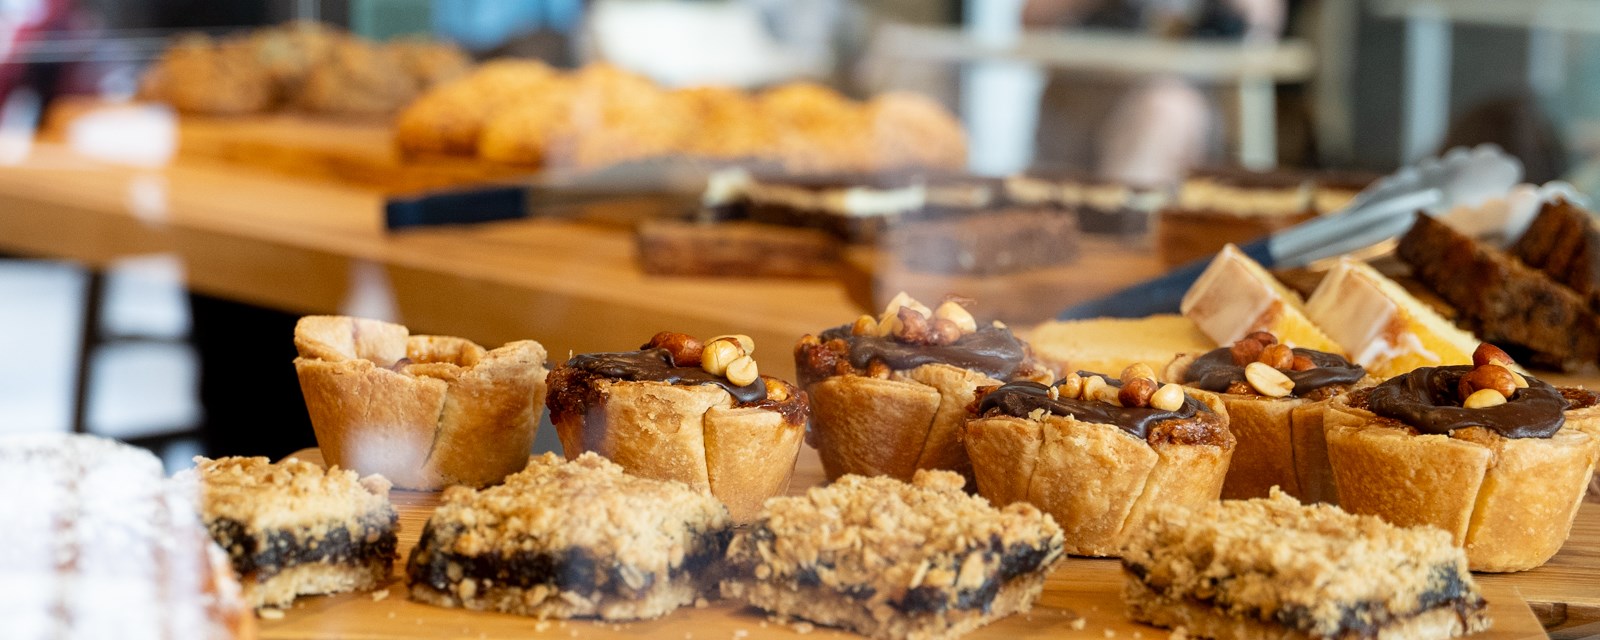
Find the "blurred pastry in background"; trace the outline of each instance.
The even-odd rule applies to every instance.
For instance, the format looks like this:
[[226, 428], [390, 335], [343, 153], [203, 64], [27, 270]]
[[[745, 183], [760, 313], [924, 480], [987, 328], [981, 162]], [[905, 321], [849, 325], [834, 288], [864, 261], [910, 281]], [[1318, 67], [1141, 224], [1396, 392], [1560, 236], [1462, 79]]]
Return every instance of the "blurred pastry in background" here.
[[424, 93], [402, 110], [396, 120], [396, 141], [402, 152], [411, 154], [426, 153], [464, 155], [476, 155], [487, 121], [505, 106], [545, 93], [559, 76], [555, 69], [535, 60], [502, 59], [487, 62], [465, 77], [448, 82]]

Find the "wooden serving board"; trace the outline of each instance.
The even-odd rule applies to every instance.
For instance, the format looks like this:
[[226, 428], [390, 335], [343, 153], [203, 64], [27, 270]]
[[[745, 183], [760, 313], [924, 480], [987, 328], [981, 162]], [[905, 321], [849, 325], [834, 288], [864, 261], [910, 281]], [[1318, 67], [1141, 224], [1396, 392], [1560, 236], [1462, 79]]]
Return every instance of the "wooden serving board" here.
[[[395, 145], [393, 128], [387, 119], [365, 120], [332, 118], [290, 113], [231, 116], [208, 116], [185, 114], [178, 115], [178, 156], [185, 160], [219, 161], [250, 168], [400, 193], [488, 181], [533, 173], [535, 169], [482, 161], [466, 157], [407, 157]], [[69, 97], [52, 104], [40, 134], [48, 139], [64, 140], [73, 120], [95, 110], [120, 106], [95, 99]]]
[[[437, 607], [411, 602], [406, 596], [402, 567], [437, 502], [437, 493], [394, 491], [390, 495], [400, 517], [399, 558], [394, 577], [377, 592], [302, 598], [280, 616], [262, 618], [259, 635], [264, 640], [292, 640], [410, 638], [496, 639], [538, 637], [565, 638], [695, 638], [795, 637], [801, 630], [772, 621], [761, 611], [721, 600], [702, 608], [686, 607], [657, 620], [614, 624], [590, 620], [542, 621], [520, 616]], [[1120, 598], [1122, 578], [1118, 561], [1109, 559], [1068, 558], [1052, 574], [1031, 613], [1004, 618], [969, 635], [973, 638], [1083, 638], [1133, 640], [1165, 638], [1170, 632], [1126, 619]], [[1569, 573], [1552, 571], [1534, 581], [1524, 581], [1532, 572], [1480, 582], [1495, 622], [1491, 630], [1473, 637], [1485, 639], [1545, 637], [1544, 629], [1519, 590], [1529, 584], [1546, 597], [1584, 593], [1600, 602], [1593, 580], [1600, 575], [1600, 505], [1586, 504], [1581, 519], [1588, 537], [1580, 544], [1576, 530], [1560, 558], [1585, 577], [1562, 589]], [[824, 481], [817, 453], [808, 447], [802, 451], [790, 492], [795, 495]], [[817, 627], [807, 637], [836, 638], [860, 637], [842, 631]], [[309, 449], [293, 454], [302, 459], [322, 462], [320, 451]]]

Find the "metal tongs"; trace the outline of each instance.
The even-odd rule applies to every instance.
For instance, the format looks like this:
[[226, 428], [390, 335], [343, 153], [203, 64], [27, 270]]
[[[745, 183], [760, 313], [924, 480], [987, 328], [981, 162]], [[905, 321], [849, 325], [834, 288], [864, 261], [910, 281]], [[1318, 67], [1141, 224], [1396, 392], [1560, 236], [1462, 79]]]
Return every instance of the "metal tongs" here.
[[[1340, 212], [1325, 215], [1239, 247], [1245, 253], [1269, 269], [1303, 267], [1323, 259], [1360, 252], [1389, 242], [1409, 229], [1416, 211], [1438, 216], [1455, 209], [1474, 206], [1492, 198], [1506, 196], [1520, 181], [1524, 172], [1520, 161], [1490, 144], [1471, 148], [1455, 148], [1437, 158], [1429, 158], [1377, 181], [1361, 192]], [[1211, 256], [1187, 264], [1157, 278], [1066, 309], [1057, 318], [1064, 320], [1103, 317], [1139, 317], [1162, 313], [1177, 313], [1182, 297], [1211, 261]]]

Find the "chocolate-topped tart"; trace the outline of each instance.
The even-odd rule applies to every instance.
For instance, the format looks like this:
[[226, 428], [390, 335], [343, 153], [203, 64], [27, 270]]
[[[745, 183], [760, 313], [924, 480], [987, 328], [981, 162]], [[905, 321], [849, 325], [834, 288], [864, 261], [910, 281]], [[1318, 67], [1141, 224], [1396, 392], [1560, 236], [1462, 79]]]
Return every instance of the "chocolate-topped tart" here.
[[794, 349], [799, 382], [810, 396], [813, 424], [807, 440], [818, 449], [827, 476], [832, 480], [846, 474], [885, 475], [908, 481], [917, 469], [945, 469], [971, 475], [971, 465], [959, 437], [966, 420], [966, 409], [980, 386], [995, 386], [1017, 379], [1052, 380], [1051, 373], [1032, 359], [1028, 346], [998, 322], [980, 327], [961, 303], [950, 299], [933, 311], [901, 292], [878, 319], [864, 314], [853, 323], [803, 337]]
[[1215, 502], [1197, 507], [1165, 506], [1155, 511], [1146, 526], [1132, 534], [1121, 560], [1125, 580], [1123, 599], [1133, 620], [1179, 630], [1173, 636], [1243, 639], [1354, 639], [1417, 640], [1460, 636], [1488, 629], [1492, 622], [1461, 550], [1450, 544], [1449, 535], [1431, 527], [1398, 527], [1374, 517], [1352, 515], [1330, 505], [1302, 505], [1278, 490], [1266, 498]]
[[1167, 368], [1166, 378], [1190, 387], [1219, 394], [1229, 415], [1229, 427], [1238, 441], [1222, 492], [1223, 499], [1264, 498], [1274, 485], [1300, 500], [1329, 503], [1335, 499], [1332, 477], [1328, 467], [1322, 417], [1328, 400], [1354, 387], [1375, 384], [1362, 367], [1336, 354], [1284, 345], [1271, 332], [1257, 331], [1231, 345], [1200, 354], [1179, 355]]
[[1325, 417], [1328, 452], [1341, 506], [1353, 512], [1376, 515], [1402, 526], [1429, 524], [1450, 532], [1456, 545], [1464, 547], [1472, 570], [1501, 572], [1531, 569], [1545, 563], [1564, 544], [1600, 452], [1600, 395], [1580, 388], [1558, 388], [1513, 370], [1514, 362], [1501, 350], [1485, 342], [1474, 354], [1473, 366], [1425, 367], [1335, 399]]
[[1088, 372], [1071, 373], [1050, 386], [1026, 380], [980, 389], [961, 437], [973, 466], [979, 494], [998, 505], [1028, 502], [1050, 513], [1062, 527], [1065, 551], [1074, 555], [1117, 556], [1126, 535], [1140, 526], [1157, 504], [1199, 505], [1217, 501], [1235, 444], [1226, 410], [1217, 395], [1172, 384], [1159, 385], [1147, 364], [1130, 365], [1120, 380]]
[[576, 355], [550, 373], [548, 407], [569, 460], [590, 450], [612, 460], [632, 474], [655, 479], [676, 480], [717, 497], [726, 504], [736, 522], [752, 519], [767, 498], [784, 492], [788, 486], [810, 411], [805, 393], [786, 381], [758, 374], [753, 341], [744, 335], [720, 336], [705, 342], [683, 333], [661, 332], [636, 351]]
[[874, 638], [954, 638], [997, 619], [1031, 609], [1062, 550], [1061, 531], [1048, 515], [1028, 503], [997, 507], [962, 490], [963, 479], [948, 471], [918, 470], [910, 483], [884, 477], [845, 476], [829, 486], [812, 488], [806, 494], [769, 500], [759, 520], [733, 538], [727, 552], [727, 576], [721, 583], [722, 594], [777, 614], [840, 627]]

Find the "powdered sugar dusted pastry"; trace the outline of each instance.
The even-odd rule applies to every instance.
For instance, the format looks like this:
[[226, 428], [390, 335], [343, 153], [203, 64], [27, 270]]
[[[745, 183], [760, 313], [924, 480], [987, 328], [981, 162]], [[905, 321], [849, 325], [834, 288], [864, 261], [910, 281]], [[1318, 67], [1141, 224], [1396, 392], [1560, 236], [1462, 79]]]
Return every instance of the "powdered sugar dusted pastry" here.
[[845, 476], [829, 486], [811, 489], [806, 495], [771, 499], [758, 522], [735, 538], [727, 554], [729, 577], [722, 582], [722, 593], [774, 613], [840, 627], [875, 638], [953, 638], [1007, 615], [1029, 610], [1040, 593], [1048, 570], [1061, 553], [1061, 532], [1049, 515], [1026, 503], [996, 509], [985, 500], [962, 492], [962, 478], [951, 472], [922, 470], [908, 483], [884, 477]]
[[908, 481], [917, 469], [947, 469], [969, 474], [971, 465], [958, 436], [966, 421], [966, 409], [980, 386], [993, 386], [1016, 379], [1050, 380], [1055, 376], [1033, 360], [1027, 346], [999, 322], [979, 327], [972, 315], [958, 302], [951, 299], [933, 311], [901, 292], [878, 319], [864, 315], [854, 323], [803, 337], [794, 350], [798, 375], [811, 400], [813, 423], [808, 440], [818, 449], [829, 479], [847, 474], [886, 475]]
[[134, 640], [253, 638], [254, 618], [243, 600], [225, 554], [209, 538], [194, 510], [192, 495], [165, 478], [160, 461], [146, 451], [101, 438], [59, 434], [0, 437], [0, 484], [7, 494], [0, 504], [0, 593], [4, 593], [4, 636], [8, 638], [114, 638]]
[[998, 387], [980, 388], [962, 437], [974, 469], [979, 493], [996, 504], [1031, 503], [1051, 514], [1063, 529], [1065, 551], [1077, 555], [1116, 556], [1127, 533], [1139, 527], [1155, 504], [1199, 505], [1217, 500], [1235, 445], [1227, 413], [1217, 395], [1172, 384], [1158, 385], [1145, 365], [1133, 365], [1120, 380], [1087, 372], [1072, 373], [1050, 386], [1021, 380]]
[[1432, 527], [1401, 528], [1370, 516], [1354, 516], [1329, 505], [1303, 506], [1279, 491], [1267, 498], [1214, 502], [1199, 508], [1165, 507], [1156, 510], [1147, 526], [1130, 536], [1122, 561], [1125, 578], [1124, 601], [1133, 620], [1186, 631], [1188, 635], [1224, 639], [1306, 638], [1449, 638], [1488, 629], [1491, 622], [1462, 552], [1450, 544], [1448, 535]]
[[695, 337], [675, 332], [660, 332], [638, 351], [576, 355], [549, 375], [551, 420], [558, 428], [564, 451], [570, 460], [589, 450], [612, 460], [634, 475], [663, 480], [676, 480], [717, 497], [726, 504], [736, 522], [754, 519], [764, 500], [787, 490], [809, 413], [806, 394], [790, 383], [760, 374], [754, 356], [754, 341], [743, 335], [721, 336], [704, 343]]
[[507, 477], [501, 485], [479, 491], [459, 486], [447, 490], [409, 558], [407, 574], [412, 599], [435, 605], [558, 618], [594, 616], [610, 620], [656, 618], [699, 598], [707, 570], [725, 551], [731, 531], [726, 509], [710, 496], [679, 483], [638, 478], [591, 452], [568, 462], [549, 452], [531, 460], [524, 471]]
[[389, 482], [379, 475], [359, 479], [354, 471], [328, 468], [292, 458], [275, 464], [262, 457], [232, 457], [215, 460], [196, 458], [197, 467], [178, 476], [198, 492], [201, 515], [212, 537], [228, 552], [231, 563], [244, 582], [245, 599], [255, 607], [286, 607], [296, 596], [372, 589], [388, 578], [395, 556], [398, 516], [388, 500]]
[[538, 342], [522, 340], [489, 351], [461, 337], [412, 336], [404, 326], [373, 320], [339, 316], [306, 316], [296, 324], [295, 343], [300, 356], [294, 361], [318, 443], [328, 463], [366, 474], [381, 474], [402, 489], [435, 490], [455, 483], [482, 487], [522, 468], [532, 447], [545, 394], [545, 350]]

